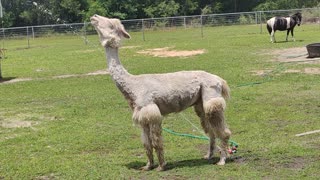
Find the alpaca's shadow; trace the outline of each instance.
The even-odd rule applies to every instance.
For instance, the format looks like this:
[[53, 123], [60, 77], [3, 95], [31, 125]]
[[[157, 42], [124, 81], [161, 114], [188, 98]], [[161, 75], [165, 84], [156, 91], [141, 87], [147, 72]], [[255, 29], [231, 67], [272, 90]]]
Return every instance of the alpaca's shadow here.
[[[215, 164], [219, 161], [219, 157], [214, 157], [214, 158], [209, 160], [203, 159], [192, 159], [179, 161], [173, 162], [168, 162], [166, 166], [166, 170], [177, 169], [177, 168], [190, 167], [197, 167], [206, 165], [211, 164]], [[126, 165], [127, 168], [130, 169], [140, 170], [141, 167], [145, 166], [146, 163], [145, 162], [141, 162], [135, 161], [136, 162], [131, 162], [127, 164]], [[226, 163], [231, 163], [234, 161], [232, 160], [227, 159]]]
[[2, 83], [13, 80], [13, 79], [17, 79], [14, 77], [7, 77], [3, 78], [0, 78], [0, 83]]

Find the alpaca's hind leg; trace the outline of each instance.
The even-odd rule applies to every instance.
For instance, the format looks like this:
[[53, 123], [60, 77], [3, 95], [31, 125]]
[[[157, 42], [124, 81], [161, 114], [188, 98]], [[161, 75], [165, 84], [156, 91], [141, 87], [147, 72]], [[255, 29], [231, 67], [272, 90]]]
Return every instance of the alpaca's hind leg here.
[[227, 128], [225, 123], [224, 118], [225, 100], [222, 97], [218, 97], [216, 98], [212, 98], [204, 103], [204, 106], [206, 118], [209, 122], [214, 131], [216, 136], [220, 139], [221, 139], [220, 160], [217, 164], [220, 165], [224, 165], [227, 157], [228, 155], [228, 142], [231, 135], [231, 131]]
[[204, 159], [211, 159], [213, 157], [214, 151], [216, 147], [215, 142], [215, 138], [216, 138], [214, 133], [211, 128], [209, 123], [208, 122], [205, 118], [205, 115], [202, 102], [197, 104], [194, 107], [196, 113], [200, 119], [201, 125], [205, 133], [209, 135], [209, 146], [207, 154], [204, 157]]
[[156, 152], [158, 158], [159, 164], [157, 171], [164, 171], [165, 169], [165, 165], [166, 165], [164, 157], [164, 150], [163, 145], [162, 130], [161, 121], [159, 122], [155, 122], [151, 124], [150, 123], [150, 128], [152, 143], [152, 145]]
[[215, 148], [216, 150], [215, 137], [216, 139], [214, 132], [211, 130], [209, 130], [208, 134], [210, 139], [208, 151], [206, 155], [205, 154], [204, 159], [212, 159], [212, 158], [214, 154]]
[[152, 143], [150, 135], [150, 129], [149, 125], [143, 125], [142, 128], [142, 139], [143, 143], [146, 153], [148, 160], [146, 166], [141, 167], [141, 170], [145, 170], [145, 171], [153, 169], [154, 166], [153, 151]]

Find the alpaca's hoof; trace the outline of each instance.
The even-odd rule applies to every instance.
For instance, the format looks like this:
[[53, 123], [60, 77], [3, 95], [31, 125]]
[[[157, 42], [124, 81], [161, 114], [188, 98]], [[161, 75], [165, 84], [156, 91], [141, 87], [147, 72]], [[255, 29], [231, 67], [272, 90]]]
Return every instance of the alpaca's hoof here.
[[222, 165], [220, 166], [225, 165], [225, 161], [220, 161], [216, 164], [218, 165]]
[[206, 154], [203, 158], [203, 159], [208, 160], [212, 159], [213, 157], [213, 155], [208, 153], [209, 154]]
[[153, 169], [153, 166], [147, 165], [142, 167], [139, 169], [143, 171], [148, 171]]
[[166, 170], [165, 166], [161, 166], [159, 165], [156, 170], [159, 172], [160, 171], [165, 171]]
[[216, 164], [219, 165], [225, 165], [226, 159], [226, 157], [220, 157], [220, 159], [218, 163]]

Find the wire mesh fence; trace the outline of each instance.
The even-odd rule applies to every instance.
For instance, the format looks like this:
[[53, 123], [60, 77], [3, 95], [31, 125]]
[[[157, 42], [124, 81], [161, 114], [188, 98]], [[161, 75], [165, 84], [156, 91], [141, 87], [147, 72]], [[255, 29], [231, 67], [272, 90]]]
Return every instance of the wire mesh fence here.
[[[173, 17], [141, 19], [123, 20], [122, 22], [127, 31], [141, 32], [143, 40], [146, 40], [144, 32], [160, 30], [171, 28], [201, 28], [201, 36], [203, 36], [202, 28], [205, 27], [224, 26], [233, 25], [257, 25], [257, 33], [261, 33], [266, 32], [264, 25], [269, 18], [276, 16], [288, 16], [297, 12], [301, 12], [303, 17], [302, 23], [310, 23], [319, 24], [319, 30], [320, 28], [320, 8], [305, 8], [303, 9], [280, 10], [270, 11], [240, 12], [238, 13], [210, 14], [206, 15], [184, 16]], [[83, 23], [61, 24], [51, 25], [29, 26], [23, 27], [1, 28], [0, 34], [0, 38], [4, 41], [15, 39], [25, 39], [26, 41], [20, 45], [29, 47], [32, 42], [35, 38], [62, 35], [71, 35], [82, 36], [85, 40], [88, 34], [89, 35], [97, 33], [88, 21]]]

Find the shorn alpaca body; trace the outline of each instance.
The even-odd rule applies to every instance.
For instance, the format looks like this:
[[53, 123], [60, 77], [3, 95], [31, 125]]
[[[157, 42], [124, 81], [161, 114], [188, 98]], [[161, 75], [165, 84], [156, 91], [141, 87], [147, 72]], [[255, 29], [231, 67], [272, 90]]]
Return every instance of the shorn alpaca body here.
[[102, 46], [105, 47], [108, 65], [108, 69], [116, 85], [125, 97], [133, 111], [133, 122], [142, 128], [142, 139], [148, 160], [146, 166], [142, 167], [142, 170], [149, 170], [154, 168], [154, 162], [153, 153], [154, 149], [159, 161], [158, 171], [165, 170], [165, 165], [162, 132], [162, 125], [163, 116], [175, 112], [179, 112], [193, 105], [197, 115], [200, 117], [201, 124], [204, 130], [208, 135], [210, 139], [208, 154], [204, 158], [211, 158], [214, 151], [216, 137], [221, 139], [220, 160], [217, 165], [224, 165], [227, 157], [228, 140], [229, 140], [231, 133], [227, 127], [224, 120], [224, 112], [226, 105], [225, 101], [229, 96], [229, 88], [226, 82], [221, 78], [215, 75], [202, 71], [185, 71], [163, 74], [153, 74], [133, 75], [127, 72], [121, 64], [118, 55], [118, 50], [121, 38], [130, 38], [130, 36], [125, 30], [119, 19], [111, 19], [96, 15], [91, 17], [92, 24], [98, 32]]
[[293, 32], [294, 28], [296, 25], [300, 26], [302, 17], [301, 13], [297, 13], [289, 17], [274, 17], [268, 20], [267, 23], [267, 28], [270, 35], [270, 41], [274, 43], [275, 42], [275, 38], [274, 33], [275, 35], [276, 30], [283, 31], [287, 30], [286, 42], [287, 40], [288, 42], [288, 36], [290, 31], [293, 41], [295, 41]]

